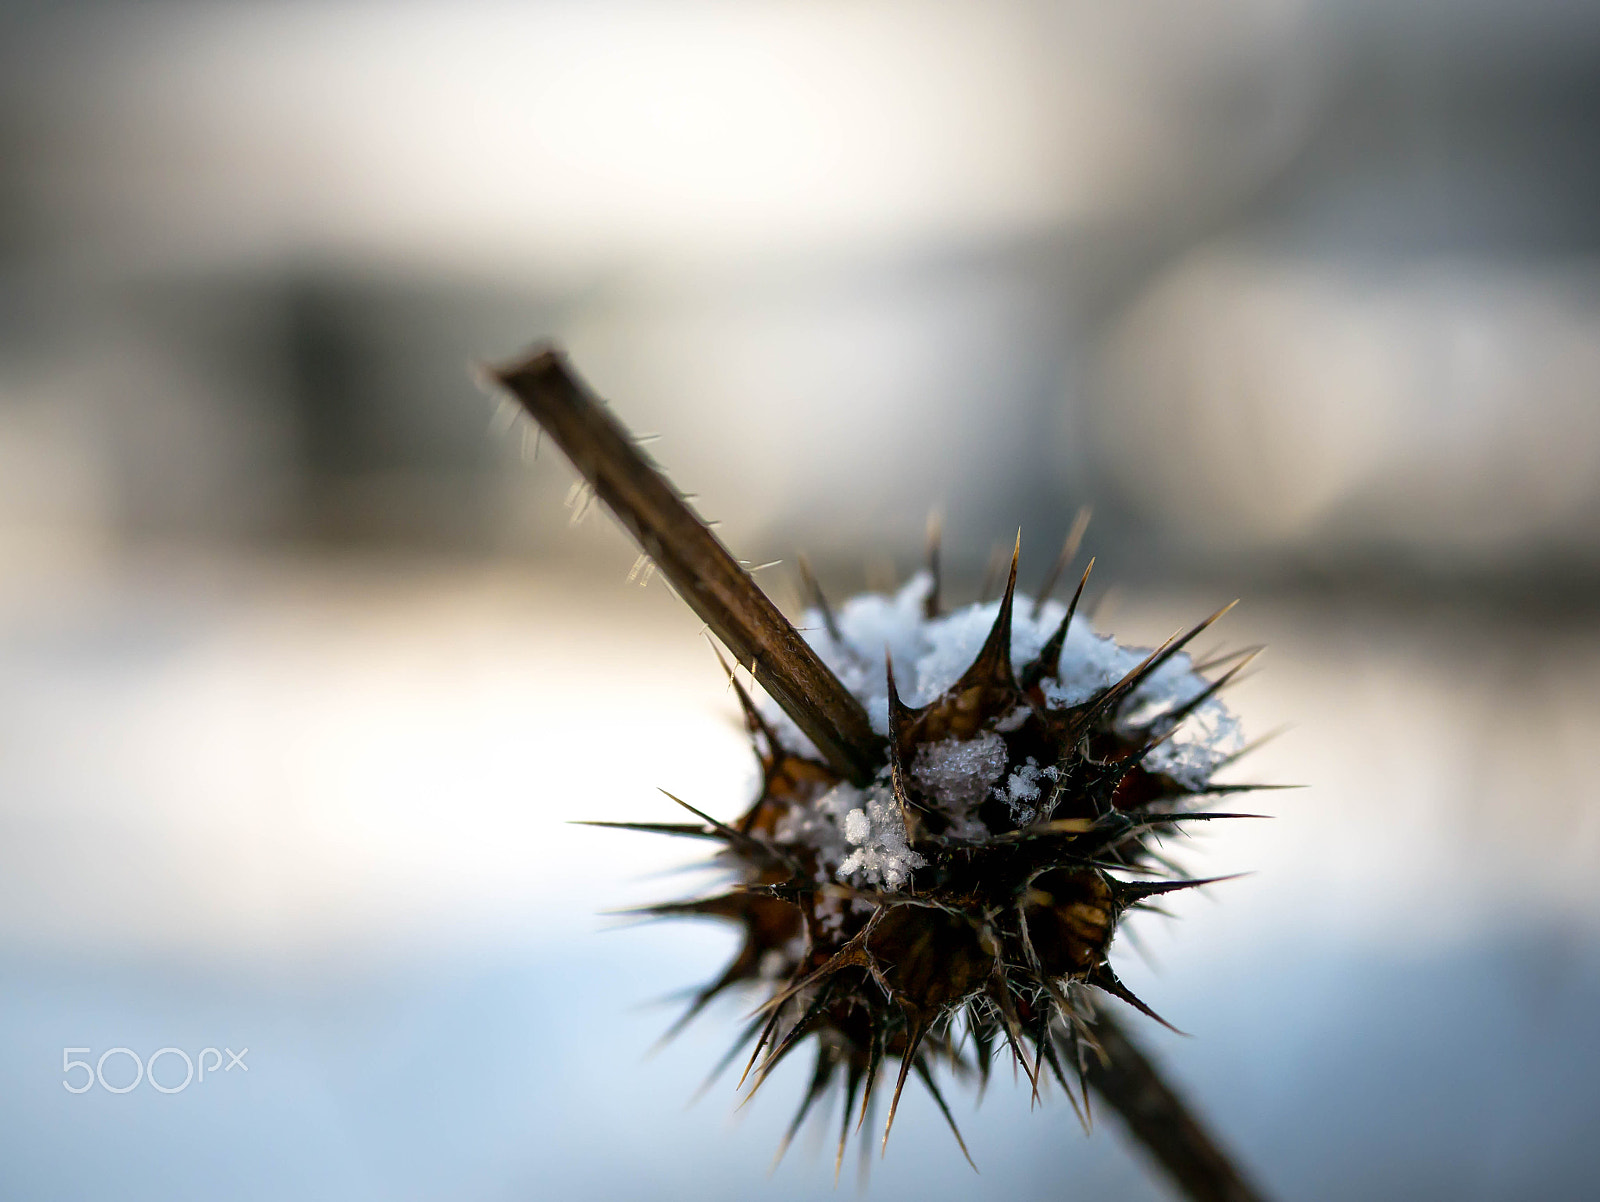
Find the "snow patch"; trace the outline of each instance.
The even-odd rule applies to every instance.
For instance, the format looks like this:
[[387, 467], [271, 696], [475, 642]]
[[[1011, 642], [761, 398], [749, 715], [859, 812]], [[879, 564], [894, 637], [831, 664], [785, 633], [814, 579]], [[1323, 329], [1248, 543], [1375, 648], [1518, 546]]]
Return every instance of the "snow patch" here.
[[1001, 788], [994, 790], [994, 796], [1007, 803], [1013, 821], [1018, 827], [1030, 825], [1038, 816], [1043, 787], [1039, 782], [1043, 779], [1053, 782], [1059, 777], [1059, 769], [1054, 765], [1040, 767], [1031, 755], [1023, 764], [1018, 766]]
[[[819, 610], [807, 611], [800, 625], [809, 644], [863, 706], [876, 733], [888, 735], [886, 655], [892, 660], [899, 696], [908, 706], [924, 706], [950, 688], [975, 659], [998, 616], [999, 601], [975, 604], [929, 620], [922, 609], [932, 587], [931, 575], [919, 570], [894, 594], [865, 594], [847, 600], [834, 611], [840, 638], [833, 639]], [[898, 888], [921, 861], [905, 844], [903, 823], [885, 781], [864, 792], [842, 785], [817, 801], [814, 812], [798, 811], [780, 824], [781, 836], [816, 847], [836, 879]], [[1013, 731], [1028, 719], [1028, 711], [1021, 706], [974, 739], [943, 741], [920, 748], [909, 770], [914, 782], [947, 811], [953, 824], [945, 837], [961, 840], [988, 837], [972, 811], [991, 794], [1007, 802], [1018, 822], [1037, 812], [1043, 784], [1056, 768], [1024, 763], [1002, 782], [1006, 766], [1005, 746], [997, 731]], [[1085, 616], [1075, 614], [1063, 644], [1057, 673], [1039, 682], [1045, 700], [1053, 709], [1079, 705], [1122, 678], [1150, 653], [1096, 633]], [[1223, 703], [1213, 697], [1187, 717], [1173, 736], [1150, 753], [1145, 765], [1191, 788], [1201, 788], [1222, 761], [1244, 744], [1237, 720]], [[1154, 721], [1156, 733], [1162, 733], [1161, 718], [1193, 700], [1210, 684], [1180, 652], [1154, 672], [1124, 703], [1116, 721], [1126, 731]], [[1034, 619], [1032, 598], [1018, 593], [1013, 608], [1011, 657], [1017, 671], [1036, 657], [1066, 615], [1063, 604], [1048, 600]], [[768, 700], [762, 706], [781, 742], [796, 753], [820, 759], [815, 746]]]
[[876, 886], [891, 891], [898, 890], [908, 881], [913, 870], [925, 866], [926, 861], [909, 846], [902, 815], [890, 789], [876, 786], [867, 795], [865, 807], [848, 812], [845, 821], [845, 836], [855, 848], [836, 870], [837, 879], [858, 888]]
[[845, 782], [833, 788], [810, 806], [794, 807], [774, 826], [774, 841], [782, 845], [804, 845], [814, 850], [819, 867], [819, 884], [833, 879], [856, 888], [881, 888], [892, 892], [904, 886], [915, 869], [925, 866], [926, 860], [910, 848], [903, 819], [888, 781], [881, 778], [865, 791]]
[[1008, 757], [1005, 741], [997, 733], [985, 732], [974, 738], [966, 740], [949, 738], [919, 746], [910, 771], [911, 777], [932, 800], [950, 811], [963, 811], [981, 803], [1004, 772]]

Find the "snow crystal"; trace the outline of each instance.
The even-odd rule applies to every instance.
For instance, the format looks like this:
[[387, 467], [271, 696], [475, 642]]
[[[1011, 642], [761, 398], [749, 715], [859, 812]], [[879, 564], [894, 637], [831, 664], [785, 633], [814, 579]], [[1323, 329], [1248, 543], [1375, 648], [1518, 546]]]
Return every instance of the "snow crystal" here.
[[949, 738], [920, 746], [910, 769], [910, 776], [932, 799], [948, 810], [958, 813], [982, 802], [1004, 771], [1008, 759], [1005, 741], [996, 733], [986, 732], [968, 740]]
[[1019, 765], [1001, 788], [994, 790], [994, 796], [1007, 803], [1012, 819], [1019, 827], [1031, 824], [1037, 818], [1039, 807], [1035, 803], [1039, 801], [1042, 793], [1041, 777], [1053, 781], [1059, 776], [1058, 767], [1051, 765], [1041, 768], [1033, 757], [1029, 756], [1023, 765]]
[[845, 817], [845, 834], [854, 849], [835, 871], [839, 880], [857, 887], [880, 886], [890, 891], [897, 890], [906, 883], [914, 869], [925, 866], [926, 861], [909, 847], [902, 815], [891, 790], [876, 784], [868, 793], [864, 809], [851, 810]]
[[819, 882], [825, 882], [832, 879], [833, 870], [849, 855], [850, 844], [843, 830], [844, 816], [862, 804], [862, 792], [851, 785], [839, 784], [809, 805], [792, 806], [775, 824], [773, 838], [779, 845], [797, 845], [809, 847], [815, 851], [819, 869]]
[[915, 868], [923, 867], [926, 861], [909, 847], [902, 815], [887, 779], [881, 778], [865, 791], [845, 782], [826, 793], [811, 806], [793, 808], [775, 825], [774, 840], [781, 844], [802, 844], [815, 850], [821, 883], [833, 879], [857, 888], [880, 887], [893, 892], [904, 885]]

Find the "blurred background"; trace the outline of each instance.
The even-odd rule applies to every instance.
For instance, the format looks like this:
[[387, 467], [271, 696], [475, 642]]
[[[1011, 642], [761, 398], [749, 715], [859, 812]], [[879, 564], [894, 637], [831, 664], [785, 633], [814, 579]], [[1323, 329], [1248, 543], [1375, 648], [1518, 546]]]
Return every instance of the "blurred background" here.
[[[1545, 0], [1155, 0], [1145, 3], [781, 1], [0, 3], [0, 1192], [9, 1198], [803, 1198], [832, 1196], [831, 1154], [801, 1145], [764, 1177], [800, 1082], [783, 1076], [735, 1117], [731, 1077], [685, 1109], [743, 1012], [732, 1004], [647, 1058], [675, 1011], [651, 1000], [709, 977], [731, 946], [718, 928], [616, 926], [597, 911], [690, 890], [682, 848], [566, 820], [663, 817], [658, 784], [724, 815], [747, 800], [755, 771], [699, 625], [661, 584], [628, 582], [635, 552], [598, 509], [575, 523], [570, 468], [474, 381], [473, 367], [555, 337], [727, 539], [793, 613], [795, 551], [808, 551], [835, 596], [904, 578], [939, 507], [955, 596], [973, 596], [993, 546], [1023, 527], [1025, 589], [1041, 577], [1079, 506], [1090, 503], [1101, 628], [1147, 643], [1241, 595], [1221, 634], [1272, 652], [1233, 700], [1254, 733], [1294, 724], [1237, 775], [1311, 786], [1263, 802], [1277, 818], [1184, 849], [1197, 871], [1256, 870], [1118, 944], [1118, 972], [1194, 1039], [1138, 1032], [1270, 1191], [1285, 1198], [1592, 1198], [1600, 1095], [1600, 752], [1600, 7]], [[1061, 1099], [1035, 1112], [1002, 1073], [980, 1110], [955, 1105], [983, 1175], [972, 1178], [929, 1102], [910, 1098], [869, 1190], [880, 1197], [1167, 1196], [1109, 1118], [1086, 1140]], [[59, 1056], [217, 1046], [249, 1056], [178, 1093], [63, 1090]]]

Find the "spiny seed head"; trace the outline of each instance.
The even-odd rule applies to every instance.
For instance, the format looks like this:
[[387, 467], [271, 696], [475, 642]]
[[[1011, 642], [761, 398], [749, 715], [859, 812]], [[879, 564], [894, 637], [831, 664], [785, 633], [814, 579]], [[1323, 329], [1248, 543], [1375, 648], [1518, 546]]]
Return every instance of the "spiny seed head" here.
[[796, 1046], [809, 1042], [817, 1057], [789, 1136], [836, 1080], [844, 1093], [841, 1157], [858, 1095], [864, 1121], [880, 1074], [898, 1065], [885, 1142], [905, 1080], [914, 1070], [949, 1120], [933, 1071], [937, 1060], [984, 1076], [1002, 1040], [1039, 1090], [1046, 1067], [1077, 1106], [1067, 1075], [1090, 1082], [1190, 1197], [1251, 1199], [1260, 1196], [1108, 1014], [1093, 1012], [1094, 987], [1146, 1011], [1109, 969], [1105, 955], [1121, 918], [1158, 894], [1204, 883], [1160, 878], [1159, 834], [1211, 815], [1186, 808], [1198, 796], [1251, 787], [1209, 785], [1234, 731], [1215, 694], [1233, 673], [1208, 682], [1187, 658], [1182, 647], [1222, 612], [1146, 656], [1099, 638], [1074, 616], [1084, 583], [1065, 610], [1044, 601], [1075, 552], [1088, 515], [1081, 512], [1039, 598], [1016, 620], [1016, 550], [1001, 603], [941, 616], [937, 524], [930, 529], [929, 570], [892, 597], [858, 597], [835, 615], [801, 563], [815, 600], [811, 643], [787, 621], [619, 421], [570, 371], [558, 350], [545, 346], [493, 373], [561, 449], [674, 590], [762, 686], [776, 707], [764, 713], [739, 689], [763, 769], [761, 795], [732, 826], [692, 808], [696, 823], [611, 824], [717, 841], [734, 886], [717, 895], [653, 907], [658, 914], [703, 914], [738, 923], [745, 935], [735, 960], [701, 992], [679, 1025], [725, 988], [764, 984], [769, 994], [727, 1059], [755, 1041], [744, 1075], [757, 1087]]
[[1215, 694], [1235, 671], [1213, 681], [1196, 672], [1185, 649], [1222, 611], [1153, 651], [1135, 651], [1096, 635], [1077, 611], [1083, 583], [1068, 605], [1017, 597], [1015, 551], [1002, 600], [941, 615], [935, 576], [923, 571], [892, 596], [863, 595], [832, 611], [805, 572], [815, 606], [805, 619], [807, 642], [864, 707], [880, 741], [871, 781], [846, 780], [776, 706], [756, 703], [731, 673], [762, 768], [760, 794], [743, 816], [726, 825], [692, 809], [694, 823], [644, 825], [643, 829], [715, 839], [733, 884], [716, 895], [649, 908], [658, 915], [708, 915], [739, 924], [744, 939], [731, 964], [697, 994], [681, 1025], [718, 994], [739, 985], [769, 990], [738, 1046], [755, 1041], [743, 1075], [753, 1092], [794, 1049], [809, 1042], [816, 1058], [790, 1137], [816, 1100], [836, 1084], [845, 1096], [840, 1155], [850, 1128], [864, 1120], [882, 1077], [896, 1073], [884, 1141], [905, 1083], [914, 1071], [950, 1119], [933, 1072], [939, 1061], [986, 1080], [992, 1053], [1007, 1047], [1038, 1090], [1048, 1072], [1078, 1108], [1093, 1044], [1093, 992], [1099, 989], [1157, 1018], [1114, 974], [1106, 958], [1120, 920], [1153, 896], [1207, 882], [1171, 879], [1155, 840], [1189, 822], [1224, 816], [1193, 808], [1239, 740], [1235, 722]]

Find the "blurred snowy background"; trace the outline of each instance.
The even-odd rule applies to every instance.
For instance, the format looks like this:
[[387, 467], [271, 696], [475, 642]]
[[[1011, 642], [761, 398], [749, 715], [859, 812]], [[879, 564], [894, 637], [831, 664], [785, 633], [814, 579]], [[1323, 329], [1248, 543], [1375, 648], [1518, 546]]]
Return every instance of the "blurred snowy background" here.
[[[661, 817], [658, 784], [722, 814], [742, 805], [753, 769], [698, 625], [663, 587], [625, 584], [634, 553], [601, 513], [568, 526], [569, 469], [548, 449], [533, 462], [468, 371], [552, 336], [753, 563], [809, 551], [836, 595], [907, 572], [938, 504], [958, 595], [975, 589], [993, 544], [1024, 528], [1024, 583], [1041, 575], [1079, 504], [1093, 502], [1101, 626], [1146, 642], [1241, 595], [1221, 634], [1273, 649], [1235, 701], [1252, 731], [1296, 724], [1240, 774], [1312, 786], [1270, 798], [1277, 820], [1195, 842], [1196, 868], [1258, 871], [1143, 929], [1147, 960], [1123, 946], [1118, 971], [1195, 1039], [1137, 1029], [1272, 1190], [1293, 1198], [1586, 1198], [1600, 1169], [1600, 796], [1600, 8], [1545, 0], [1154, 0], [1150, 3], [484, 2], [0, 3], [0, 1193], [10, 1199], [832, 1197], [830, 1157], [800, 1147], [764, 1177], [798, 1082], [780, 1080], [733, 1124], [731, 1080], [684, 1108], [736, 1023], [732, 1006], [646, 1060], [673, 1011], [644, 1004], [710, 974], [729, 937], [684, 925], [613, 931], [596, 910], [681, 891], [678, 846], [564, 825], [566, 818]], [[871, 1190], [883, 1197], [1163, 1196], [1110, 1121], [1087, 1141], [1060, 1100], [1036, 1113], [1002, 1074], [979, 1112], [956, 1105], [983, 1174], [972, 1178], [928, 1103], [911, 1099]], [[61, 1049], [249, 1047], [248, 1066], [171, 1094], [64, 1091]], [[762, 577], [792, 607], [788, 564]]]

